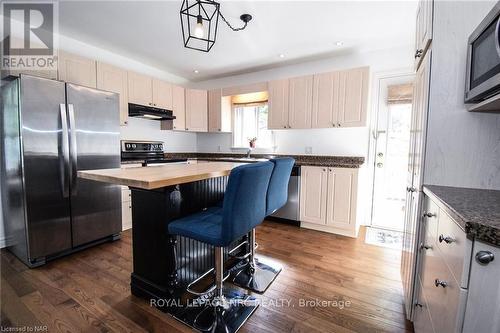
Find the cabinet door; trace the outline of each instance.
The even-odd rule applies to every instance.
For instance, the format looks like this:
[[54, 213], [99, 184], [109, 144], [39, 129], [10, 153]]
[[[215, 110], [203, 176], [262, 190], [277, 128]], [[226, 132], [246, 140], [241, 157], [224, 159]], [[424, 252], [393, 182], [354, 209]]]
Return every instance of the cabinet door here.
[[357, 183], [357, 169], [343, 168], [329, 168], [328, 171], [327, 218], [327, 225], [328, 225], [338, 228], [350, 230], [355, 228], [356, 220]]
[[369, 80], [369, 67], [363, 67], [361, 68], [352, 69], [340, 72], [340, 87], [339, 110], [339, 126], [344, 127], [359, 127], [366, 126]]
[[96, 72], [96, 61], [94, 60], [71, 54], [59, 50], [58, 65], [58, 78], [59, 80], [93, 88], [96, 88], [96, 81], [97, 77]]
[[423, 287], [418, 276], [416, 283], [418, 283], [417, 290], [417, 298], [416, 296], [417, 303], [414, 307], [414, 322], [413, 320], [414, 328], [414, 333], [434, 333], [434, 329], [432, 325], [432, 321], [427, 303], [426, 298], [423, 292]]
[[174, 85], [172, 90], [173, 96], [173, 115], [177, 118], [173, 120], [173, 129], [182, 131], [186, 130], [185, 111], [185, 89], [182, 87]]
[[339, 72], [332, 72], [328, 73], [314, 75], [313, 90], [312, 124], [311, 128], [324, 128], [337, 127], [338, 121], [339, 76]]
[[283, 80], [278, 80], [268, 82], [268, 90], [269, 94], [268, 101], [268, 129], [281, 129], [288, 128], [289, 122], [288, 124], [289, 94], [289, 82], [287, 78]]
[[151, 77], [136, 73], [132, 72], [128, 72], [128, 91], [129, 103], [148, 106], [153, 106], [153, 86], [153, 81]]
[[153, 106], [164, 109], [172, 110], [173, 106], [173, 100], [172, 84], [157, 79], [153, 79], [152, 85], [153, 89], [152, 92], [153, 102]]
[[207, 132], [208, 128], [208, 105], [207, 90], [186, 89], [186, 130], [194, 132]]
[[420, 0], [418, 5], [416, 19], [415, 51], [415, 67], [417, 70], [421, 62], [424, 57], [432, 39], [433, 21], [433, 0]]
[[216, 89], [208, 92], [208, 132], [232, 132], [232, 113], [231, 96], [222, 96], [222, 89]]
[[128, 84], [127, 71], [117, 67], [100, 62], [97, 62], [97, 88], [100, 89], [117, 93], [121, 96], [119, 97], [120, 117], [120, 125], [127, 125], [128, 121]]
[[409, 157], [412, 162], [409, 162], [411, 167], [413, 187], [418, 190], [421, 189], [423, 173], [423, 164], [425, 153], [425, 143], [427, 116], [428, 109], [429, 89], [430, 63], [431, 53], [429, 52], [426, 56], [422, 64], [416, 74], [415, 81], [415, 96], [412, 108], [412, 120], [410, 130], [410, 149], [411, 154]]
[[326, 210], [327, 198], [326, 193], [327, 189], [328, 173], [327, 168], [305, 166], [301, 168], [301, 178], [300, 201], [300, 221], [325, 225], [326, 223]]
[[289, 127], [296, 129], [304, 129], [311, 128], [312, 99], [313, 83], [313, 75], [289, 79]]
[[[500, 259], [500, 249], [496, 247], [477, 241], [474, 244], [473, 258], [471, 264], [469, 289], [464, 321], [463, 332], [476, 332], [493, 333], [500, 332]], [[484, 255], [487, 254], [493, 254], [494, 260], [488, 263], [482, 264], [478, 262], [477, 255]]]

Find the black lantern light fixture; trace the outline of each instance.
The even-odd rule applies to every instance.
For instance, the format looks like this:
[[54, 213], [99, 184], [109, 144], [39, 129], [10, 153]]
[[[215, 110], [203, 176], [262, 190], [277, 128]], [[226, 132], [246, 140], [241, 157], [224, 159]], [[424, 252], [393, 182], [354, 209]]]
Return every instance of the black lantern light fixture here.
[[235, 28], [228, 22], [220, 11], [220, 3], [210, 0], [183, 0], [180, 14], [184, 45], [187, 48], [208, 52], [212, 48], [216, 41], [219, 17], [224, 21], [231, 30], [238, 31], [245, 29], [248, 23], [253, 17], [249, 14], [244, 14], [239, 17], [243, 23], [242, 27]]

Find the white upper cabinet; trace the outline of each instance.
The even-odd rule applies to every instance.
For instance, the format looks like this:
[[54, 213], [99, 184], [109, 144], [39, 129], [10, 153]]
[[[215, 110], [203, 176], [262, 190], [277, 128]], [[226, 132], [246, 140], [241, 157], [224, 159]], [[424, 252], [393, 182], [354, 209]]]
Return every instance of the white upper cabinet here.
[[129, 103], [148, 106], [153, 106], [153, 81], [151, 77], [133, 72], [128, 72], [128, 87]]
[[186, 98], [186, 130], [194, 132], [208, 132], [208, 99], [206, 90], [187, 89], [185, 90]]
[[420, 0], [418, 5], [417, 12], [416, 24], [415, 47], [415, 69], [417, 69], [425, 55], [432, 39], [433, 25], [433, 0]]
[[91, 59], [71, 54], [63, 51], [59, 51], [58, 62], [58, 78], [59, 80], [93, 88], [96, 88], [96, 81], [97, 77], [96, 72], [96, 61]]
[[289, 128], [298, 129], [304, 129], [311, 128], [312, 97], [313, 87], [313, 75], [300, 77], [289, 79], [289, 120]]
[[127, 125], [128, 121], [128, 86], [127, 71], [117, 67], [107, 64], [101, 62], [97, 62], [97, 88], [103, 90], [114, 92], [119, 94], [120, 120], [120, 125]]
[[326, 73], [314, 75], [313, 90], [312, 122], [311, 127], [314, 128], [320, 128], [337, 127], [338, 123], [339, 90], [339, 72], [329, 72], [331, 73]]
[[276, 80], [268, 82], [268, 90], [269, 94], [268, 101], [268, 129], [284, 129], [289, 127], [288, 109], [289, 107], [289, 82], [288, 78], [283, 80]]
[[169, 110], [172, 110], [173, 106], [173, 85], [167, 82], [162, 81], [157, 79], [153, 79], [152, 84], [152, 94], [153, 106], [156, 107]]
[[369, 67], [364, 67], [341, 71], [340, 74], [339, 103], [338, 123], [340, 127], [359, 127], [366, 126], [368, 101], [369, 81]]
[[215, 89], [208, 92], [208, 132], [232, 132], [232, 119], [231, 96], [222, 96], [222, 89]]

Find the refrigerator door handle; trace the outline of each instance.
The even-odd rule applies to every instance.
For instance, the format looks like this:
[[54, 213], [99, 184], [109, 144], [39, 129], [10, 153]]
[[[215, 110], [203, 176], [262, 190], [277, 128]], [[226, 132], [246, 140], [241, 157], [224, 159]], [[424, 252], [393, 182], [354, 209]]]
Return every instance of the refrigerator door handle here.
[[60, 111], [62, 130], [62, 135], [61, 146], [62, 154], [61, 175], [61, 179], [62, 193], [64, 198], [69, 197], [69, 175], [70, 171], [69, 142], [68, 125], [67, 121], [66, 104], [60, 104]]
[[71, 195], [77, 195], [77, 151], [76, 132], [75, 117], [74, 112], [74, 108], [73, 104], [68, 104], [69, 126], [70, 126], [69, 130], [70, 134], [70, 144], [71, 146], [70, 153], [71, 171], [72, 169], [71, 176], [71, 184], [70, 182], [71, 190]]

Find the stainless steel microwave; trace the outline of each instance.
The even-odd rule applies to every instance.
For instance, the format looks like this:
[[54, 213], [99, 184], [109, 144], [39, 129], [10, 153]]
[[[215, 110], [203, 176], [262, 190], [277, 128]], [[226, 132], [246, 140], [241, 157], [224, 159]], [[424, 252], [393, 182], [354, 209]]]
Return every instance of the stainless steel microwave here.
[[468, 42], [467, 71], [465, 93], [465, 103], [474, 103], [482, 101], [500, 93], [500, 2], [497, 3], [470, 36]]

